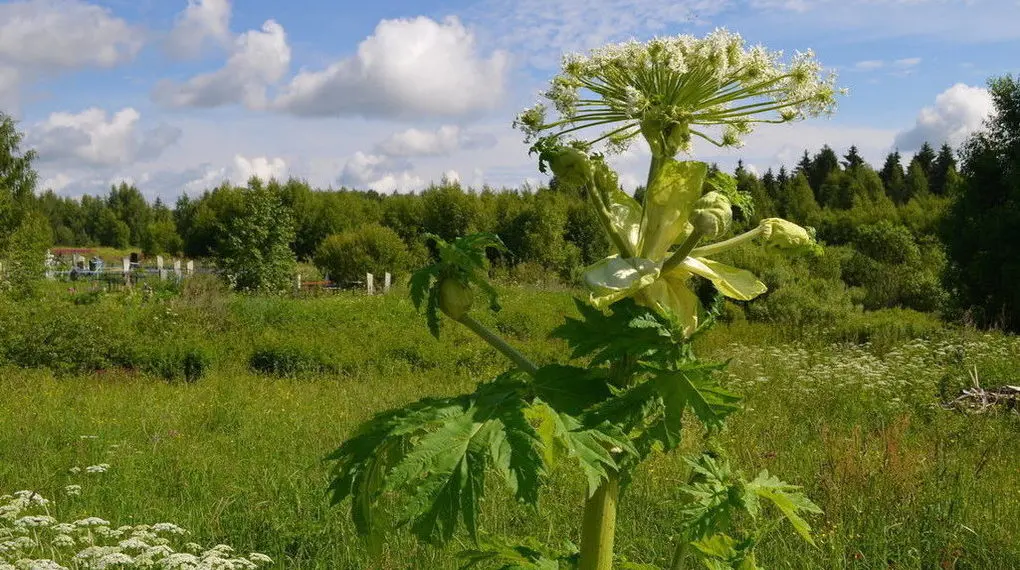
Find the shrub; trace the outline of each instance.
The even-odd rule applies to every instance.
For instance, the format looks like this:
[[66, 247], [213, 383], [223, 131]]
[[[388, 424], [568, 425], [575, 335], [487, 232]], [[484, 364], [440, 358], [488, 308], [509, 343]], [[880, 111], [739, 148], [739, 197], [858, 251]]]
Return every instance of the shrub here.
[[324, 240], [317, 249], [314, 260], [316, 266], [324, 273], [328, 274], [333, 282], [344, 283], [364, 279], [366, 272], [381, 276], [384, 272], [397, 273], [405, 268], [409, 255], [408, 249], [397, 233], [391, 229], [377, 224], [368, 224], [357, 229], [330, 236]]
[[[730, 252], [725, 261], [743, 267], [758, 275], [769, 291], [752, 302], [744, 304], [749, 320], [772, 322], [801, 327], [811, 324], [827, 325], [844, 320], [859, 311], [851, 293], [841, 279], [841, 262], [850, 252], [844, 248], [830, 246], [820, 255], [787, 256], [777, 252], [759, 248], [744, 248]], [[734, 321], [733, 315], [727, 315], [725, 320]]]
[[326, 355], [302, 346], [275, 346], [265, 347], [255, 350], [249, 359], [249, 367], [254, 371], [265, 374], [280, 377], [295, 377], [307, 374], [315, 374], [333, 371], [337, 368]]
[[215, 252], [218, 264], [229, 283], [237, 290], [255, 293], [278, 293], [289, 289], [293, 278], [296, 260], [290, 246], [295, 237], [292, 212], [282, 201], [278, 185], [274, 184], [264, 187], [259, 180], [253, 178], [244, 191], [244, 209], [241, 214], [227, 220], [225, 232]]
[[192, 346], [172, 346], [170, 347], [155, 347], [143, 353], [136, 363], [136, 367], [144, 372], [161, 378], [169, 382], [184, 381], [190, 383], [194, 383], [203, 377], [210, 367], [212, 359], [206, 351], [200, 347]]
[[848, 342], [860, 344], [869, 343], [877, 351], [882, 352], [905, 341], [921, 338], [927, 338], [944, 329], [944, 324], [937, 318], [929, 314], [907, 309], [894, 308], [862, 313], [854, 316], [837, 324], [830, 334], [834, 342]]
[[850, 286], [860, 286], [863, 290], [862, 301], [864, 308], [870, 310], [899, 307], [923, 311], [936, 311], [942, 307], [947, 296], [941, 284], [941, 275], [946, 264], [944, 251], [938, 242], [928, 236], [917, 241], [906, 227], [884, 220], [878, 223], [857, 227], [853, 240], [856, 251], [844, 260], [843, 269], [844, 279]]

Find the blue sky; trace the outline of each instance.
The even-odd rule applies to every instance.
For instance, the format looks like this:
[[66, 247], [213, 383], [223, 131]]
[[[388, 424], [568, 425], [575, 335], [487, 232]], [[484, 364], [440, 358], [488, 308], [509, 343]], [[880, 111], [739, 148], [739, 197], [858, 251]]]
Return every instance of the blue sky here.
[[[0, 108], [18, 118], [28, 145], [38, 150], [41, 186], [68, 195], [104, 192], [118, 180], [132, 181], [149, 196], [172, 199], [183, 192], [196, 193], [226, 180], [242, 183], [249, 175], [305, 178], [317, 186], [373, 188], [386, 192], [416, 190], [447, 175], [471, 186], [515, 186], [542, 181], [519, 134], [509, 128], [514, 112], [534, 102], [537, 93], [554, 73], [563, 51], [581, 51], [612, 41], [685, 33], [701, 35], [721, 26], [740, 33], [749, 41], [788, 52], [812, 48], [824, 64], [839, 71], [839, 84], [850, 89], [834, 117], [758, 130], [739, 151], [696, 146], [695, 157], [731, 167], [739, 156], [758, 170], [795, 162], [801, 153], [828, 143], [841, 152], [854, 143], [872, 163], [895, 147], [909, 155], [923, 140], [958, 145], [992, 109], [984, 84], [989, 76], [1020, 72], [1020, 2], [1013, 0], [524, 0], [509, 3], [490, 0], [380, 0], [373, 2], [290, 0], [26, 0], [0, 3]], [[645, 156], [639, 148], [615, 160], [625, 186], [639, 184]]]

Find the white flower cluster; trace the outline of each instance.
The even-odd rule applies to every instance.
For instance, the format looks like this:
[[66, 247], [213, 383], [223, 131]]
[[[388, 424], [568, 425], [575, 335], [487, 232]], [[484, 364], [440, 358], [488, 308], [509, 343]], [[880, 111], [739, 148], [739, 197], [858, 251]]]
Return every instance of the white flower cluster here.
[[1020, 338], [989, 334], [963, 340], [958, 338], [918, 339], [904, 343], [881, 355], [876, 355], [869, 345], [838, 345], [826, 350], [812, 350], [796, 344], [773, 346], [730, 345], [726, 354], [737, 354], [727, 371], [729, 383], [743, 390], [753, 390], [755, 385], [765, 385], [770, 390], [780, 389], [807, 395], [822, 391], [829, 393], [849, 391], [857, 398], [866, 398], [878, 405], [890, 408], [904, 407], [912, 403], [934, 403], [933, 397], [946, 374], [958, 369], [960, 364], [981, 370], [994, 369], [996, 364], [1020, 354]]
[[59, 521], [48, 512], [53, 503], [32, 491], [19, 491], [11, 495], [0, 496], [0, 570], [122, 570], [129, 569], [194, 570], [253, 570], [273, 562], [268, 556], [258, 553], [242, 556], [235, 553], [232, 547], [223, 544], [207, 549], [193, 542], [178, 546], [174, 543], [189, 532], [174, 523], [112, 527], [109, 521], [96, 517], [82, 518], [69, 523]]
[[[610, 140], [610, 148], [621, 149], [638, 134], [643, 134], [655, 153], [670, 157], [680, 150], [689, 150], [692, 136], [698, 136], [720, 146], [739, 146], [743, 137], [751, 132], [753, 123], [780, 123], [833, 112], [836, 94], [846, 92], [835, 87], [835, 73], [826, 74], [811, 51], [797, 52], [788, 63], [782, 63], [782, 51], [771, 51], [761, 46], [747, 47], [741, 36], [720, 28], [703, 38], [686, 35], [655, 38], [647, 42], [632, 41], [598, 47], [587, 55], [571, 54], [564, 56], [561, 73], [553, 78], [549, 89], [541, 94], [559, 113], [561, 118], [548, 122], [545, 117], [546, 105], [540, 104], [519, 114], [514, 123], [532, 140], [545, 131], [556, 136], [601, 125], [607, 130], [588, 143]], [[702, 127], [721, 128], [721, 137], [714, 137]], [[657, 141], [658, 136], [673, 140]]]

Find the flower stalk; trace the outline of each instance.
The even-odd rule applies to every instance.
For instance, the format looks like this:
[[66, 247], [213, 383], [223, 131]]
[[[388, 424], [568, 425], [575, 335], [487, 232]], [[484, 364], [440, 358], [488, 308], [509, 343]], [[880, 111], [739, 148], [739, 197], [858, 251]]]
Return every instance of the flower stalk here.
[[520, 369], [530, 375], [534, 376], [538, 370], [538, 366], [532, 362], [498, 335], [477, 321], [468, 314], [465, 314], [456, 320], [462, 324], [486, 342], [495, 348], [509, 359]]

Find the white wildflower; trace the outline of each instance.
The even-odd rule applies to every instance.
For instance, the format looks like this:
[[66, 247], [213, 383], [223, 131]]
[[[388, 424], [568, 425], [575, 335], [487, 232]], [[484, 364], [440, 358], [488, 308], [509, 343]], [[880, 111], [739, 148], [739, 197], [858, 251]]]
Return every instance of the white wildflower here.
[[103, 526], [107, 527], [110, 525], [109, 521], [96, 517], [86, 517], [88, 518], [81, 519], [74, 521], [74, 524], [79, 527], [98, 527]]
[[74, 538], [67, 534], [58, 534], [52, 539], [51, 544], [55, 547], [61, 548], [74, 546], [75, 542]]

